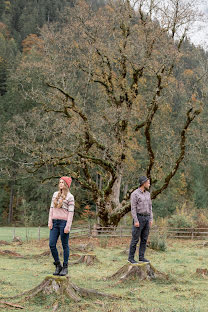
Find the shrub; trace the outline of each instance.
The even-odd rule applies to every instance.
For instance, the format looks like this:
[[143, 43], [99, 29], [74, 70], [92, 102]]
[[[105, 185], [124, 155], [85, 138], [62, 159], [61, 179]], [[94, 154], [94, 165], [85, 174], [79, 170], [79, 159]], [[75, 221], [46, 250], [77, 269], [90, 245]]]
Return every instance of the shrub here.
[[186, 215], [174, 215], [169, 219], [168, 220], [168, 225], [173, 228], [190, 228], [194, 227], [194, 223], [191, 217]]
[[196, 220], [195, 222], [197, 227], [200, 228], [208, 228], [208, 218], [205, 214], [205, 213], [201, 211], [202, 212], [199, 212], [195, 218]]
[[100, 237], [99, 239], [100, 247], [103, 248], [107, 248], [108, 242], [109, 241], [108, 237], [102, 236], [104, 237]]
[[157, 232], [153, 232], [153, 233], [150, 238], [150, 248], [154, 250], [161, 251], [165, 251], [167, 248], [166, 239], [166, 235], [159, 234], [158, 230]]

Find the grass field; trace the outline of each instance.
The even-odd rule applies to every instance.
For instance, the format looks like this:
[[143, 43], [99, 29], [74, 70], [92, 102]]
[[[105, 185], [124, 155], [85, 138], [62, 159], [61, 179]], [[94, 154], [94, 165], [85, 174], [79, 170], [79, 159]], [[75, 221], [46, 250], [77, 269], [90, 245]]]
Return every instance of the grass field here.
[[[157, 252], [148, 248], [146, 255], [151, 261], [157, 270], [165, 273], [169, 276], [168, 280], [140, 281], [130, 281], [123, 283], [117, 283], [114, 281], [104, 280], [104, 278], [114, 273], [122, 266], [126, 263], [127, 255], [122, 253], [129, 244], [129, 239], [108, 239], [106, 248], [100, 248], [104, 245], [102, 240], [94, 238], [90, 240], [94, 246], [94, 252], [100, 261], [92, 266], [87, 266], [84, 264], [69, 266], [69, 276], [74, 283], [82, 287], [90, 288], [113, 294], [121, 295], [122, 299], [111, 300], [107, 299], [88, 300], [84, 299], [79, 303], [64, 301], [57, 311], [66, 311], [75, 312], [79, 311], [96, 312], [208, 312], [208, 298], [207, 294], [208, 284], [208, 276], [200, 276], [196, 275], [196, 268], [208, 268], [208, 247], [202, 247], [202, 242], [194, 241], [181, 241], [168, 240], [168, 248], [166, 252]], [[39, 257], [35, 257], [48, 249], [48, 241], [44, 240], [39, 241], [25, 242], [21, 246], [16, 243], [4, 246], [0, 246], [0, 251], [9, 250], [20, 253], [24, 258], [10, 257], [7, 255], [0, 255], [0, 297], [12, 296], [23, 292], [36, 286], [49, 274], [54, 270], [51, 256]], [[31, 302], [20, 302], [20, 305], [24, 306], [24, 310], [30, 312], [38, 312], [53, 311], [52, 306], [54, 298], [49, 297], [36, 299]], [[70, 242], [72, 247], [88, 241], [85, 239], [74, 239]], [[14, 308], [9, 308], [2, 307], [0, 310], [5, 311], [17, 310]], [[11, 298], [8, 302], [13, 302]]]
[[[40, 239], [48, 238], [49, 236], [49, 231], [48, 227], [40, 227], [40, 229], [37, 227], [12, 227], [1, 227], [0, 230], [0, 240], [5, 240], [3, 241], [11, 242], [14, 236], [20, 237], [22, 241], [26, 241], [37, 240], [39, 239], [39, 232], [40, 234]], [[77, 231], [80, 231], [75, 228], [72, 228], [71, 232], [71, 235], [75, 236]], [[89, 225], [85, 226], [86, 227]]]
[[[4, 240], [8, 242], [11, 242], [13, 238], [13, 236], [17, 236], [21, 238], [21, 240], [26, 241], [28, 237], [28, 240], [32, 240], [39, 239], [39, 231], [38, 227], [27, 227], [29, 228], [21, 227], [14, 227], [16, 228], [10, 227], [1, 227], [0, 230], [0, 240]], [[40, 230], [40, 238], [47, 238], [49, 234], [49, 231], [47, 227], [41, 227]]]

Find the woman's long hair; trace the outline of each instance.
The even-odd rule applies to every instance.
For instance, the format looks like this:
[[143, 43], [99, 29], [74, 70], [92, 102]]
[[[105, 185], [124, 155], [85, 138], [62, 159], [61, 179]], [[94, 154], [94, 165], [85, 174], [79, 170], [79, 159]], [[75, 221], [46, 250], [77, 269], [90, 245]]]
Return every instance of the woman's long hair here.
[[61, 208], [63, 203], [63, 200], [65, 200], [69, 190], [68, 186], [64, 180], [64, 187], [61, 191], [60, 187], [57, 195], [57, 196], [54, 201], [54, 207], [57, 208]]

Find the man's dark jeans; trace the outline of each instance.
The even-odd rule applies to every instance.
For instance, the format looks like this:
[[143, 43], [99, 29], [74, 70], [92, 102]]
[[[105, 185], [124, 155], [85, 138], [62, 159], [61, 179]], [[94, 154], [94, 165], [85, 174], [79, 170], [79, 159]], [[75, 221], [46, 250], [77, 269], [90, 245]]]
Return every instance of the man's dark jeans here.
[[64, 229], [67, 221], [63, 220], [53, 219], [53, 227], [50, 231], [49, 244], [50, 249], [55, 262], [57, 263], [59, 261], [59, 257], [57, 247], [56, 248], [57, 241], [60, 235], [63, 249], [64, 261], [64, 265], [66, 265], [68, 264], [69, 254], [69, 242], [68, 244], [69, 236], [69, 232], [68, 234], [64, 233]]
[[149, 224], [150, 220], [150, 216], [143, 216], [137, 215], [139, 223], [140, 224], [139, 227], [134, 226], [134, 222], [133, 220], [132, 233], [132, 239], [130, 244], [129, 255], [129, 260], [133, 260], [134, 258], [135, 253], [137, 244], [140, 238], [139, 257], [139, 259], [143, 259], [145, 253], [147, 241], [149, 233], [149, 228], [150, 228]]

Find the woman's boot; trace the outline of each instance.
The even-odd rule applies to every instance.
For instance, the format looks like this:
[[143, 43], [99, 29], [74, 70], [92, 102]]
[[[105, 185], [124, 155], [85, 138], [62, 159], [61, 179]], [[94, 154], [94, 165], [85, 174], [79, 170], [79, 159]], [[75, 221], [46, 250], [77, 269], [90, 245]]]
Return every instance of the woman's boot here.
[[68, 265], [67, 264], [63, 264], [63, 267], [59, 275], [62, 276], [64, 276], [68, 274]]
[[62, 267], [60, 261], [56, 261], [58, 262], [54, 262], [54, 264], [56, 267], [56, 269], [54, 273], [52, 274], [55, 275], [60, 275], [61, 270], [62, 272]]

